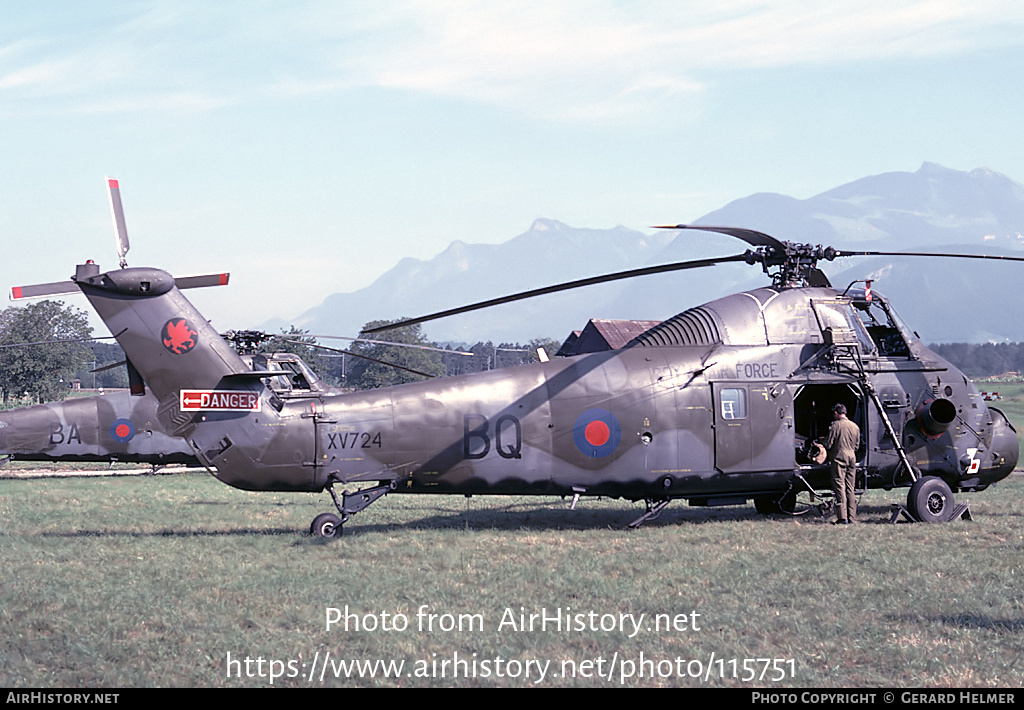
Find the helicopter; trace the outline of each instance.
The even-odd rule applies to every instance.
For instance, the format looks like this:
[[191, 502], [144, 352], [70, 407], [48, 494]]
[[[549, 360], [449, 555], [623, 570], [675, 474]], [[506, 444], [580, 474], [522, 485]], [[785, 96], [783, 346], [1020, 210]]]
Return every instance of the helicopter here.
[[853, 251], [783, 241], [754, 230], [729, 227], [670, 225], [726, 234], [751, 247], [736, 255], [646, 267], [530, 290], [364, 331], [368, 334], [531, 297], [628, 278], [740, 262], [761, 266], [772, 285], [728, 296], [685, 311], [644, 332], [622, 348], [516, 367], [360, 392], [285, 400], [264, 382], [267, 373], [249, 368], [183, 295], [173, 276], [157, 268], [124, 267], [103, 273], [93, 261], [78, 266], [72, 281], [30, 288], [37, 295], [76, 287], [86, 296], [159, 402], [155, 414], [170, 435], [184, 438], [200, 462], [220, 481], [244, 490], [329, 492], [337, 511], [316, 515], [309, 530], [315, 537], [338, 538], [350, 517], [390, 493], [559, 495], [619, 497], [645, 503], [645, 510], [629, 527], [655, 519], [673, 499], [700, 506], [741, 505], [753, 500], [759, 512], [795, 514], [806, 508], [802, 499], [830, 489], [829, 469], [815, 454], [814, 443], [825, 435], [834, 403], [843, 403], [861, 430], [858, 489], [910, 487], [905, 511], [912, 521], [943, 523], [960, 513], [953, 492], [980, 491], [1011, 474], [1020, 455], [1016, 432], [1004, 413], [988, 405], [966, 375], [924, 346], [871, 284], [833, 289], [817, 262], [848, 256], [930, 256], [1020, 260], [1024, 258], [902, 252]]

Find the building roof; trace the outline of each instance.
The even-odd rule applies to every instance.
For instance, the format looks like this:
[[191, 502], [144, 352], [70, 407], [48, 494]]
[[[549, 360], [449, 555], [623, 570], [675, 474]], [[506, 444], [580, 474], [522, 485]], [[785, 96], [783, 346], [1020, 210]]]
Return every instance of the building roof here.
[[660, 323], [658, 320], [631, 320], [591, 319], [582, 331], [575, 331], [568, 337], [556, 355], [565, 356], [619, 349], [644, 332]]

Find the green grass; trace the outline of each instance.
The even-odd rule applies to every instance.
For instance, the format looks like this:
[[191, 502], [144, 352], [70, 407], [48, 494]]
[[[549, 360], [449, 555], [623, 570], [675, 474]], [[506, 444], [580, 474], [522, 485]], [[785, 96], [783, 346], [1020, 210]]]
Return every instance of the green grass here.
[[1002, 399], [989, 403], [1004, 412], [1017, 431], [1018, 437], [1024, 447], [1024, 382], [1016, 381], [1009, 382], [1001, 381], [982, 381], [975, 381], [975, 386], [982, 391], [994, 391], [1000, 393]]
[[[351, 520], [342, 539], [325, 543], [304, 534], [315, 514], [333, 509], [327, 495], [255, 494], [227, 488], [204, 473], [152, 477], [0, 481], [0, 649], [0, 687], [269, 686], [270, 661], [294, 661], [293, 669], [306, 675], [314, 658], [406, 661], [402, 678], [276, 678], [274, 686], [529, 686], [526, 678], [483, 676], [483, 660], [551, 661], [542, 686], [744, 686], [749, 687], [1022, 686], [1024, 671], [1024, 478], [1016, 477], [969, 497], [975, 520], [932, 526], [888, 523], [890, 503], [904, 499], [904, 492], [871, 492], [862, 499], [863, 524], [836, 528], [817, 518], [764, 518], [748, 507], [698, 510], [678, 501], [638, 531], [621, 530], [643, 507], [619, 501], [585, 499], [573, 513], [558, 499], [390, 495]], [[534, 613], [569, 608], [575, 613], [647, 615], [640, 633], [498, 628], [506, 609]], [[732, 678], [730, 660], [750, 658], [793, 659], [782, 682]], [[406, 630], [325, 629], [326, 608], [347, 606], [363, 622], [406, 617]], [[483, 619], [483, 628], [418, 631], [416, 614], [422, 604], [441, 621]], [[561, 676], [562, 661], [591, 661], [606, 672], [615, 657], [612, 679]], [[684, 615], [699, 627], [661, 633], [646, 624], [655, 614]], [[638, 661], [642, 655], [667, 677], [621, 678], [624, 660]], [[708, 682], [687, 677], [687, 660], [722, 661], [727, 678], [722, 678], [716, 661]], [[451, 678], [454, 655], [477, 662], [478, 677]], [[247, 678], [243, 662], [228, 676], [227, 658], [251, 661]]]

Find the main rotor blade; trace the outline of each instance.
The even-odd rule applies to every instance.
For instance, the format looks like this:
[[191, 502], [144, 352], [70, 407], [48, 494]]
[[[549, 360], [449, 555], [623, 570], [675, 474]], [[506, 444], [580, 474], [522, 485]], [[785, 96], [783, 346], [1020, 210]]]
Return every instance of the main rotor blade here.
[[371, 334], [393, 329], [422, 323], [438, 319], [539, 296], [628, 278], [702, 267], [713, 266], [720, 263], [747, 261], [747, 253], [739, 255], [666, 264], [629, 270], [567, 282], [560, 284], [526, 291], [439, 312], [416, 318], [401, 321], [364, 330], [364, 333]]
[[755, 247], [763, 246], [781, 250], [786, 250], [783, 242], [767, 234], [750, 229], [729, 227], [680, 224], [676, 225], [659, 225], [654, 228], [663, 229], [679, 229], [708, 231], [720, 233], [737, 238]]
[[108, 194], [115, 231], [115, 235], [121, 268], [127, 267], [126, 255], [130, 248], [123, 208], [121, 200], [118, 180], [107, 177]]
[[837, 250], [836, 257], [857, 256], [911, 256], [957, 258], [1001, 260], [1010, 261], [1024, 261], [1024, 257], [954, 253], [922, 252], [895, 252], [873, 251], [853, 251]]

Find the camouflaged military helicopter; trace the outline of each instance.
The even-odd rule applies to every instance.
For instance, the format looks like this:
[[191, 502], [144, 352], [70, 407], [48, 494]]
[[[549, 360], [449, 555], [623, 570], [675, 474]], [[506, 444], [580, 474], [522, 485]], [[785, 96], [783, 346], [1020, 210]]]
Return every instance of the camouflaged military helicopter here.
[[[281, 398], [263, 379], [270, 373], [248, 367], [186, 299], [173, 276], [156, 268], [121, 268], [104, 273], [92, 262], [79, 266], [72, 281], [35, 288], [36, 293], [75, 288], [84, 293], [157, 399], [156, 416], [171, 434], [185, 439], [201, 463], [223, 482], [245, 490], [330, 492], [338, 512], [318, 514], [311, 526], [312, 535], [336, 538], [349, 518], [388, 493], [522, 494], [621, 497], [647, 504], [631, 528], [654, 518], [675, 498], [706, 507], [754, 502], [759, 512], [794, 513], [830, 486], [828, 469], [814, 454], [816, 441], [825, 436], [833, 404], [842, 401], [861, 428], [858, 489], [909, 487], [907, 514], [913, 521], [944, 522], [960, 512], [952, 491], [979, 491], [1009, 475], [1020, 455], [1016, 433], [1004, 414], [988, 405], [964, 374], [920, 343], [885, 299], [866, 286], [834, 290], [816, 263], [844, 256], [960, 256], [899, 252], [852, 252], [781, 241], [760, 232], [738, 228], [674, 226], [726, 233], [752, 247], [741, 254], [625, 271], [498, 298], [392, 325], [396, 327], [548, 293], [649, 274], [709, 267], [728, 262], [760, 264], [773, 285], [711, 301], [662, 322], [622, 348], [517, 367], [348, 394], [327, 394], [297, 400]], [[338, 486], [365, 486], [337, 495]]]

